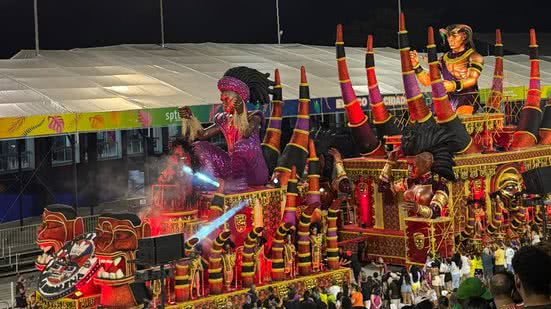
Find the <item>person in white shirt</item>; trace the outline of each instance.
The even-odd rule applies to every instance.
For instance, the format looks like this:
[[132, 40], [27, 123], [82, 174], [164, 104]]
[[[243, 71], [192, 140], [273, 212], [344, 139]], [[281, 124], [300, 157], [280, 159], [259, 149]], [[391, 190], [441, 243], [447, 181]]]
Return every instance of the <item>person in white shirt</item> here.
[[461, 276], [462, 280], [464, 280], [470, 276], [471, 270], [471, 263], [469, 259], [466, 255], [462, 254], [461, 257], [462, 264], [461, 267]]
[[509, 272], [513, 272], [512, 264], [512, 260], [514, 256], [515, 252], [516, 251], [512, 248], [512, 244], [508, 246], [507, 245], [505, 252], [506, 265], [507, 269]]
[[342, 290], [340, 286], [338, 284], [336, 280], [334, 280], [332, 286], [330, 286], [328, 290], [330, 294], [331, 294], [336, 298], [339, 292], [342, 292]]

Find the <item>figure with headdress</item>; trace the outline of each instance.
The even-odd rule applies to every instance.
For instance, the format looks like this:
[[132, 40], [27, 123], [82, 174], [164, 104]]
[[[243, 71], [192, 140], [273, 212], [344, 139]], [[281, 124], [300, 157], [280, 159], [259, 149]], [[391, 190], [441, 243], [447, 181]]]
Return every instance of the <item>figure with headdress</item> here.
[[234, 279], [235, 268], [236, 262], [236, 254], [232, 251], [235, 245], [232, 241], [228, 239], [224, 245], [224, 251], [221, 256], [222, 261], [223, 273], [223, 279], [226, 290], [231, 290], [231, 285]]
[[[478, 81], [484, 66], [484, 58], [475, 49], [473, 41], [473, 31], [468, 25], [460, 24], [454, 24], [440, 30], [441, 35], [447, 39], [450, 50], [443, 55], [440, 59], [440, 67], [444, 81], [444, 85], [452, 105], [455, 111], [460, 114], [472, 114], [481, 107], [481, 103], [479, 94]], [[420, 65], [416, 51], [411, 51], [410, 56], [412, 64], [418, 79], [424, 86], [430, 86], [431, 82], [429, 74]]]
[[322, 255], [323, 239], [322, 235], [318, 232], [319, 230], [319, 224], [316, 223], [311, 225], [310, 232], [311, 257], [312, 261], [312, 271], [317, 272], [321, 271], [322, 263]]
[[287, 236], [286, 241], [283, 248], [284, 250], [284, 271], [288, 279], [294, 278], [296, 274], [295, 267], [296, 265], [295, 260], [296, 262], [295, 256], [296, 258], [296, 248], [293, 241], [293, 237], [291, 233], [290, 232]]
[[[442, 210], [448, 205], [448, 190], [444, 180], [455, 181], [455, 175], [452, 168], [454, 163], [452, 150], [454, 146], [454, 134], [439, 126], [434, 122], [428, 121], [424, 123], [415, 123], [405, 128], [401, 138], [401, 149], [393, 151], [389, 154], [388, 160], [379, 177], [381, 191], [389, 189], [394, 193], [403, 192], [404, 203], [400, 206], [421, 217], [429, 219], [440, 217]], [[392, 180], [392, 169], [397, 163], [398, 155], [400, 150], [406, 157], [408, 165], [409, 177], [397, 180]]]
[[190, 254], [191, 259], [189, 268], [190, 284], [190, 295], [193, 299], [194, 293], [197, 298], [202, 297], [202, 293], [204, 281], [203, 277], [205, 268], [203, 266], [203, 261], [199, 250], [196, 246]]
[[[193, 153], [199, 164], [201, 172], [224, 181], [224, 189], [228, 192], [239, 192], [249, 186], [264, 185], [268, 180], [268, 169], [262, 152], [259, 132], [263, 121], [263, 115], [261, 111], [247, 112], [247, 102], [263, 104], [270, 102], [269, 94], [274, 91], [270, 88], [274, 83], [268, 79], [269, 75], [247, 67], [235, 67], [228, 70], [218, 82], [218, 87], [224, 111], [214, 115], [214, 124], [204, 129], [199, 122], [193, 115], [189, 107], [180, 107], [179, 112], [182, 122], [182, 134], [192, 143]], [[206, 140], [219, 134], [224, 134], [227, 146], [227, 152]]]

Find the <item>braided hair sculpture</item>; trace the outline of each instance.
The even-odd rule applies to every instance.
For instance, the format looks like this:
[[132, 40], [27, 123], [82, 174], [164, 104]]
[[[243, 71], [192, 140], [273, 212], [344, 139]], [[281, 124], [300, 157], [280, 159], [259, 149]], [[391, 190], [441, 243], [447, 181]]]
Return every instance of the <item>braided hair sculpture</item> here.
[[275, 93], [272, 87], [276, 84], [268, 78], [271, 75], [268, 73], [262, 73], [258, 70], [242, 66], [231, 68], [224, 73], [224, 77], [232, 77], [240, 80], [248, 86], [250, 93], [248, 102], [255, 104], [266, 104], [270, 102], [270, 98], [269, 95]]
[[410, 156], [414, 156], [426, 152], [432, 154], [433, 160], [431, 171], [448, 180], [455, 182], [456, 178], [452, 168], [455, 164], [453, 157], [454, 155], [453, 149], [456, 149], [457, 146], [454, 140], [455, 136], [453, 132], [446, 130], [435, 123], [427, 121], [423, 123], [416, 123], [405, 127], [402, 133], [401, 146], [403, 154]]

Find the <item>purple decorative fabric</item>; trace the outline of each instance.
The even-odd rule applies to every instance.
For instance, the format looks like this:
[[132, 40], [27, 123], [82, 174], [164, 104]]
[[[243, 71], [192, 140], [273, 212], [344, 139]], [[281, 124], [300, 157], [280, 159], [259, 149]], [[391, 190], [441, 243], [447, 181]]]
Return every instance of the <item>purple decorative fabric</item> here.
[[341, 88], [342, 96], [345, 103], [346, 104], [350, 103], [357, 98], [350, 82], [345, 82], [347, 83], [342, 83], [340, 84]]
[[413, 74], [406, 74], [408, 75], [403, 75], [403, 81], [405, 90], [406, 98], [411, 98], [416, 96], [420, 94], [420, 91], [419, 86], [417, 82], [416, 76]]
[[242, 81], [236, 78], [229, 76], [225, 76], [218, 81], [218, 88], [221, 92], [224, 91], [232, 91], [238, 93], [244, 102], [248, 102], [250, 94], [249, 87]]
[[285, 210], [284, 213], [284, 222], [287, 223], [291, 224], [293, 226], [297, 225], [296, 224], [296, 212]]
[[374, 87], [376, 88], [369, 88], [369, 94], [370, 102], [373, 103], [378, 103], [383, 101], [383, 100], [382, 96], [378, 87]]
[[305, 201], [306, 199], [306, 205], [319, 204], [321, 204], [321, 199], [320, 194], [308, 194], [307, 192], [306, 196]]
[[[267, 167], [262, 153], [260, 137], [258, 130], [246, 139], [235, 135], [235, 131], [230, 129], [230, 119], [226, 113], [220, 113], [215, 116], [215, 122], [221, 129], [228, 143], [229, 152], [226, 152], [217, 146], [205, 141], [198, 141], [193, 144], [193, 151], [199, 162], [202, 172], [210, 176], [224, 179], [226, 182], [225, 190], [229, 193], [243, 191], [249, 186], [257, 186], [266, 184], [269, 176]], [[257, 113], [261, 116], [259, 111], [249, 114], [249, 117]], [[233, 147], [229, 146], [233, 143]]]
[[301, 130], [308, 131], [309, 129], [309, 119], [299, 118], [298, 117], [295, 125], [295, 129], [299, 129]]
[[275, 119], [270, 119], [269, 123], [269, 127], [272, 128], [281, 129], [282, 121], [283, 120]]

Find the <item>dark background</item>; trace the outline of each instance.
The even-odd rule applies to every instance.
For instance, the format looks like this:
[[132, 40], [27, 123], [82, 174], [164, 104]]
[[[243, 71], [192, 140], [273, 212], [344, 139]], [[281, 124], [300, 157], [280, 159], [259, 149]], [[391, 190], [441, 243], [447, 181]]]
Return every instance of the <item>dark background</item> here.
[[[160, 43], [159, 0], [38, 0], [41, 49], [66, 49], [127, 43]], [[397, 1], [391, 0], [333, 0], [280, 0], [281, 27], [284, 31], [283, 43], [296, 43], [330, 45], [334, 43], [335, 24], [343, 23], [345, 27], [345, 41], [348, 46], [362, 46], [368, 33], [374, 33], [376, 46], [396, 46], [397, 12]], [[166, 41], [170, 43], [195, 42], [271, 43], [277, 42], [275, 0], [164, 0]], [[402, 0], [402, 8], [407, 15], [407, 23], [413, 47], [421, 49], [425, 46], [426, 27], [430, 25], [439, 28], [452, 23], [465, 23], [471, 25], [476, 33], [492, 33], [498, 26], [506, 33], [521, 32], [527, 34], [529, 27], [536, 27], [538, 33], [551, 32], [551, 1], [467, 1]], [[34, 49], [33, 0], [1, 0], [0, 5], [0, 58], [9, 58], [22, 49]], [[546, 44], [540, 38], [540, 45]]]

